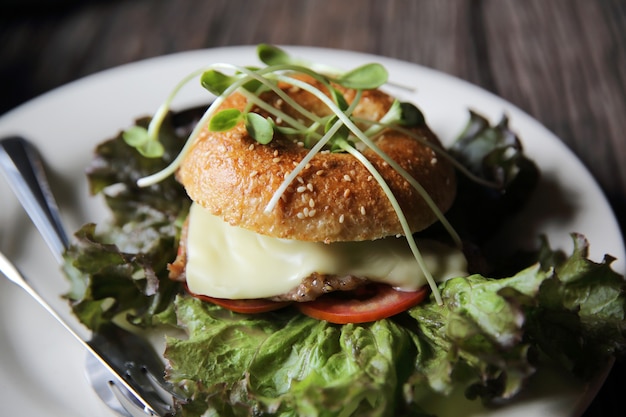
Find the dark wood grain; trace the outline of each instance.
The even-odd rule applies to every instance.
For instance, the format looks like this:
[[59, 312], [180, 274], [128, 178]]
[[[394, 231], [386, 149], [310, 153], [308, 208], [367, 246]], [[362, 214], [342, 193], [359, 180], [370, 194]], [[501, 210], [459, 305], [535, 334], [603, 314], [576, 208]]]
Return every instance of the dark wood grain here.
[[[193, 49], [264, 42], [337, 48], [373, 53], [413, 62], [451, 74], [478, 85], [512, 102], [541, 122], [558, 136], [574, 151], [593, 174], [610, 201], [624, 232], [626, 212], [626, 3], [622, 0], [477, 0], [469, 1], [449, 0], [427, 1], [403, 0], [303, 0], [299, 1], [269, 0], [135, 0], [131, 1], [16, 2], [0, 3], [0, 114], [42, 93], [86, 75], [122, 64], [155, 56]], [[626, 368], [619, 363], [585, 417], [626, 416]]]

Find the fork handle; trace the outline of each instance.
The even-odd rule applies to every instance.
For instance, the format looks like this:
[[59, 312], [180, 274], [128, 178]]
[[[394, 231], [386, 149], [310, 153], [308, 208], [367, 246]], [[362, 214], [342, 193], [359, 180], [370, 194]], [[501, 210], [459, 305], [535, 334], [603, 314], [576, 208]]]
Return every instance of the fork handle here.
[[27, 211], [33, 222], [42, 235], [49, 247], [53, 248], [53, 254], [60, 265], [63, 261], [63, 254], [69, 243], [67, 235], [60, 219], [58, 207], [47, 180], [42, 161], [36, 148], [23, 138], [18, 136], [12, 136], [0, 140], [0, 165], [9, 185]]

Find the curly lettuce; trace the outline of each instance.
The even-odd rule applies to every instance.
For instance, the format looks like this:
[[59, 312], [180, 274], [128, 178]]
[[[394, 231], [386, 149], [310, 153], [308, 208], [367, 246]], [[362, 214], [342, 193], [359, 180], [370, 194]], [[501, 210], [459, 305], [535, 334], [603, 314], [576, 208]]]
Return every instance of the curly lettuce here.
[[[291, 308], [253, 316], [233, 313], [186, 295], [179, 284], [168, 280], [166, 264], [175, 258], [181, 223], [190, 205], [182, 187], [172, 177], [147, 188], [136, 188], [136, 179], [167, 165], [185, 141], [187, 121], [170, 115], [160, 133], [165, 152], [161, 158], [147, 159], [125, 144], [121, 134], [99, 146], [87, 173], [93, 193], [103, 195], [113, 217], [101, 225], [88, 224], [79, 230], [66, 256], [66, 272], [73, 286], [67, 295], [78, 318], [92, 329], [122, 317], [142, 327], [175, 326], [184, 332], [185, 336], [166, 339], [167, 378], [181, 389], [189, 400], [178, 403], [178, 415], [187, 417], [206, 416], [430, 416], [421, 406], [423, 397], [434, 393], [446, 395], [460, 386], [468, 397], [498, 403], [515, 397], [536, 372], [539, 356], [548, 358], [579, 378], [588, 378], [607, 358], [622, 353], [626, 344], [624, 278], [612, 270], [610, 255], [599, 264], [588, 260], [588, 244], [582, 235], [574, 235], [574, 252], [568, 255], [550, 248], [545, 239], [537, 252], [525, 258], [519, 272], [494, 278], [485, 273], [456, 278], [438, 285], [445, 303], [426, 302], [390, 319], [364, 324], [336, 325], [306, 317]], [[515, 203], [527, 198], [538, 178], [538, 170], [523, 154], [516, 138], [512, 138], [505, 121], [492, 128], [475, 114], [468, 129], [453, 147], [452, 154], [487, 179], [502, 179], [502, 190], [473, 185], [470, 191], [461, 191], [451, 214], [455, 227], [463, 231], [463, 238], [480, 246], [507, 217]], [[472, 227], [486, 218], [491, 222], [481, 231]], [[144, 127], [148, 120], [142, 118], [138, 124]]]
[[[89, 328], [94, 329], [125, 313], [134, 324], [149, 325], [155, 315], [171, 308], [173, 299], [180, 289], [180, 285], [168, 279], [166, 266], [176, 255], [181, 224], [190, 204], [183, 187], [172, 177], [150, 187], [140, 188], [136, 185], [137, 179], [165, 166], [175, 157], [184, 143], [185, 131], [184, 126], [193, 124], [196, 112], [192, 110], [183, 114], [168, 117], [160, 134], [160, 140], [166, 152], [159, 158], [146, 158], [125, 143], [122, 134], [102, 143], [96, 148], [94, 157], [87, 169], [87, 175], [92, 194], [102, 195], [112, 215], [107, 221], [97, 225], [88, 223], [75, 233], [75, 239], [65, 255], [66, 262], [65, 271], [72, 285], [67, 296], [77, 317]], [[150, 119], [143, 118], [137, 121], [137, 126], [146, 126]]]

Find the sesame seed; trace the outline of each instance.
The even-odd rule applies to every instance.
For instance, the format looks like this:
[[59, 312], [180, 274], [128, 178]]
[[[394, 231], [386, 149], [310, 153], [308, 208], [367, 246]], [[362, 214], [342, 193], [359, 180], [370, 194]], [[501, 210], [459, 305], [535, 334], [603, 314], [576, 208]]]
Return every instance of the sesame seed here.
[[345, 216], [344, 215], [344, 214], [341, 214], [339, 218], [339, 223], [342, 223], [340, 224], [344, 223]]
[[275, 163], [277, 163], [281, 161], [281, 158], [280, 157], [276, 157], [271, 160]]
[[300, 141], [298, 141], [297, 144], [298, 147], [304, 147], [304, 142]]
[[437, 162], [437, 158], [433, 157], [430, 162], [433, 166], [437, 164], [438, 160]]
[[363, 215], [367, 214], [366, 213], [365, 207], [363, 206], [361, 206], [360, 209], [360, 213]]
[[253, 143], [249, 145], [248, 150], [253, 151], [255, 147], [254, 143]]
[[258, 171], [256, 170], [254, 170], [250, 172], [250, 177], [254, 177], [258, 175]]
[[348, 198], [350, 196], [351, 192], [351, 190], [349, 189], [345, 189], [343, 194], [344, 198]]
[[318, 170], [316, 173], [316, 175], [321, 176], [324, 172], [324, 170]]
[[274, 157], [278, 156], [278, 152], [279, 154], [278, 150], [274, 150], [274, 154], [273, 152]]
[[304, 184], [304, 181], [302, 177], [298, 177], [296, 178], [297, 180], [300, 184]]
[[368, 182], [373, 180], [373, 176], [369, 175], [371, 176], [368, 176], [367, 180]]
[[306, 187], [307, 187], [308, 190], [312, 192], [314, 189], [312, 184], [311, 183], [307, 183]]
[[315, 207], [315, 201], [312, 199], [309, 200], [309, 205], [311, 208]]
[[300, 219], [304, 219], [305, 217], [305, 215], [303, 213], [299, 212], [296, 216]]
[[308, 207], [304, 207], [303, 212], [302, 212], [305, 217], [308, 217], [309, 215], [309, 209]]
[[317, 210], [313, 209], [309, 211], [308, 215], [309, 217], [313, 217], [316, 213], [316, 211]]
[[353, 179], [348, 175], [346, 173], [343, 177], [343, 180], [349, 182]]
[[296, 190], [298, 193], [302, 193], [306, 191], [306, 187], [304, 186], [299, 186]]

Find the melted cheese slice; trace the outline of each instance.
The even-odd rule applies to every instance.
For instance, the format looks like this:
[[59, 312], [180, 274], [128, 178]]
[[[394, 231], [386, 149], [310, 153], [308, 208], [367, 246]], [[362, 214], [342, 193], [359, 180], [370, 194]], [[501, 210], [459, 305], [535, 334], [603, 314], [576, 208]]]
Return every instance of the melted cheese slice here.
[[[298, 286], [303, 279], [313, 273], [365, 277], [371, 280], [389, 284], [401, 290], [416, 290], [427, 283], [405, 239], [393, 237], [372, 241], [331, 243], [307, 242], [269, 237], [227, 224], [197, 204], [192, 204], [189, 216], [186, 275], [188, 288], [194, 293], [219, 298], [235, 299], [264, 298], [286, 293]], [[454, 277], [467, 275], [465, 258], [460, 251], [434, 241], [418, 241], [418, 246], [427, 266], [436, 280], [440, 281]]]

